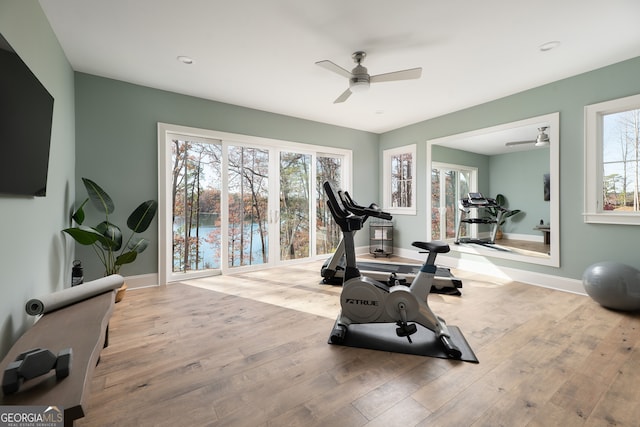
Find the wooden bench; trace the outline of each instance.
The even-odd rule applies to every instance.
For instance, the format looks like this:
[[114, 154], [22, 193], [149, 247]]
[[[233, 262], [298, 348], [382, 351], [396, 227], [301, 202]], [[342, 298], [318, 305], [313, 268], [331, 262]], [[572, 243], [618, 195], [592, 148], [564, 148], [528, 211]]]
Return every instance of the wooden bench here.
[[0, 405], [23, 405], [56, 406], [64, 409], [64, 426], [72, 426], [75, 419], [85, 416], [90, 385], [94, 370], [99, 360], [101, 350], [108, 345], [108, 324], [114, 308], [115, 291], [109, 291], [82, 301], [43, 315], [37, 322], [18, 339], [0, 365], [1, 372], [23, 352], [36, 348], [48, 349], [54, 354], [71, 346], [73, 352], [71, 370], [68, 377], [57, 380], [53, 370], [48, 374], [24, 382], [17, 393], [1, 396]]

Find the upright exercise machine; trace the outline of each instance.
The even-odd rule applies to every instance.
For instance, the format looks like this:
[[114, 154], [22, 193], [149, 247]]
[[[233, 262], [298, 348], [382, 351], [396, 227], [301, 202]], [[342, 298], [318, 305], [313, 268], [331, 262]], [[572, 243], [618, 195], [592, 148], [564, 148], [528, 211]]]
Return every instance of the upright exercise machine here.
[[[357, 262], [357, 267], [361, 273], [372, 279], [386, 283], [410, 283], [420, 271], [422, 264], [379, 262], [362, 262]], [[325, 261], [321, 268], [321, 275], [325, 284], [341, 285], [344, 279], [345, 267], [345, 252], [344, 239], [342, 239], [332, 256]], [[366, 207], [359, 205], [353, 200], [348, 192], [338, 190], [336, 196], [347, 211], [363, 218], [363, 224], [371, 217], [387, 220], [391, 220], [392, 216], [388, 213], [383, 211], [374, 203]], [[453, 276], [450, 270], [444, 267], [437, 267], [434, 280], [434, 284], [429, 292], [440, 293], [452, 295], [462, 295], [459, 290], [462, 286], [462, 281]]]
[[[438, 253], [445, 253], [449, 251], [449, 245], [441, 241], [421, 242], [413, 242], [414, 246], [429, 253], [427, 259], [410, 286], [398, 285], [387, 285], [360, 274], [355, 262], [354, 234], [363, 227], [364, 217], [349, 212], [334, 191], [329, 182], [325, 182], [324, 186], [328, 199], [327, 203], [336, 222], [342, 230], [346, 262], [343, 287], [340, 298], [341, 310], [332, 329], [329, 342], [333, 344], [343, 344], [351, 339], [351, 346], [371, 348], [380, 350], [420, 353], [400, 350], [404, 346], [419, 348], [421, 344], [418, 339], [422, 340], [423, 334], [417, 334], [420, 329], [430, 331], [447, 358], [460, 359], [463, 353], [460, 347], [454, 342], [450, 331], [443, 319], [435, 315], [428, 305], [427, 300], [436, 269], [435, 260]], [[388, 335], [388, 324], [395, 328], [395, 333]], [[358, 326], [373, 326], [364, 330]], [[466, 350], [468, 346], [462, 337]], [[411, 338], [415, 336], [416, 342]]]
[[[468, 193], [468, 197], [460, 199], [459, 206], [458, 227], [456, 231], [455, 244], [466, 243], [472, 243], [482, 245], [491, 245], [495, 244], [496, 233], [502, 220], [502, 216], [508, 211], [497, 203], [495, 199], [485, 198], [481, 193], [474, 192]], [[475, 224], [483, 224], [490, 226], [489, 238], [480, 238], [468, 236], [463, 236], [463, 228]], [[496, 212], [495, 218], [487, 217], [474, 216], [473, 213], [484, 208], [489, 208]]]

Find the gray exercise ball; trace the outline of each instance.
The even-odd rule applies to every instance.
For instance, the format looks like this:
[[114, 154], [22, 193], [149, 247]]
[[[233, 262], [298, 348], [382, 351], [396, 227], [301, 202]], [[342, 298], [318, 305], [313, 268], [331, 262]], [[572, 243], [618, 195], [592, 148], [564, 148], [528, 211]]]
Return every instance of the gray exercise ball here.
[[584, 287], [588, 295], [601, 305], [605, 307], [618, 310], [631, 311], [640, 310], [640, 271], [635, 268], [629, 266], [618, 262], [599, 262], [588, 267], [585, 271], [582, 279]]

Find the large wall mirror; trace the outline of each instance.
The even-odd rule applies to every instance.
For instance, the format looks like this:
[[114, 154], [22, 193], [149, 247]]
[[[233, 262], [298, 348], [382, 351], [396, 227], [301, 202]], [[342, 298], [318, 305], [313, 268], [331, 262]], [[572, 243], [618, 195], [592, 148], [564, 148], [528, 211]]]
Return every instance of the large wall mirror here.
[[[427, 157], [428, 183], [427, 206], [431, 219], [432, 238], [451, 242], [451, 250], [482, 256], [559, 267], [559, 112], [427, 141]], [[455, 243], [460, 219], [459, 200], [470, 192], [478, 192], [489, 198], [495, 199], [499, 193], [506, 199], [505, 207], [509, 210], [520, 210], [520, 213], [507, 219], [501, 228], [503, 237], [490, 244], [463, 242]], [[464, 234], [478, 236], [478, 241], [487, 240], [492, 226], [488, 224], [465, 224]], [[479, 208], [464, 215], [480, 218], [488, 216], [487, 212]]]

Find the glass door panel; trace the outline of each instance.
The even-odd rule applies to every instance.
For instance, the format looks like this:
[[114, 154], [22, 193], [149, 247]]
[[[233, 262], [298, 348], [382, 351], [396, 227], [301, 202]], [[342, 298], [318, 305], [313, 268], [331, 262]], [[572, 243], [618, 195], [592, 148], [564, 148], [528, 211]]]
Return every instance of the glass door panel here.
[[316, 177], [315, 194], [316, 216], [316, 254], [321, 255], [333, 253], [339, 244], [341, 237], [341, 231], [333, 219], [326, 202], [327, 198], [324, 190], [323, 183], [328, 180], [336, 188], [341, 188], [343, 184], [343, 160], [342, 156], [319, 155], [316, 158]]
[[221, 156], [221, 145], [213, 141], [194, 141], [177, 135], [171, 139], [172, 153], [172, 177], [171, 181], [172, 213], [172, 274], [201, 272], [207, 270], [220, 269], [220, 250], [221, 246], [220, 223], [220, 202], [221, 182], [220, 178]]
[[280, 260], [287, 260], [305, 258], [311, 256], [310, 214], [311, 208], [310, 204], [311, 172], [311, 155], [292, 152], [280, 152], [280, 212], [279, 216], [280, 240]]
[[269, 263], [269, 241], [269, 150], [240, 146], [229, 146], [227, 155], [228, 161], [228, 180], [227, 184], [228, 202], [228, 258], [227, 262], [229, 267], [235, 267]]
[[[431, 178], [432, 191], [431, 192], [431, 205], [432, 209], [431, 218], [431, 237], [435, 240], [443, 240], [455, 238], [456, 232], [458, 225], [458, 218], [459, 200], [464, 197], [471, 191], [475, 191], [475, 171], [442, 166], [432, 169]], [[463, 235], [469, 235], [469, 230], [462, 228]], [[464, 224], [463, 227], [468, 227], [468, 224]]]

